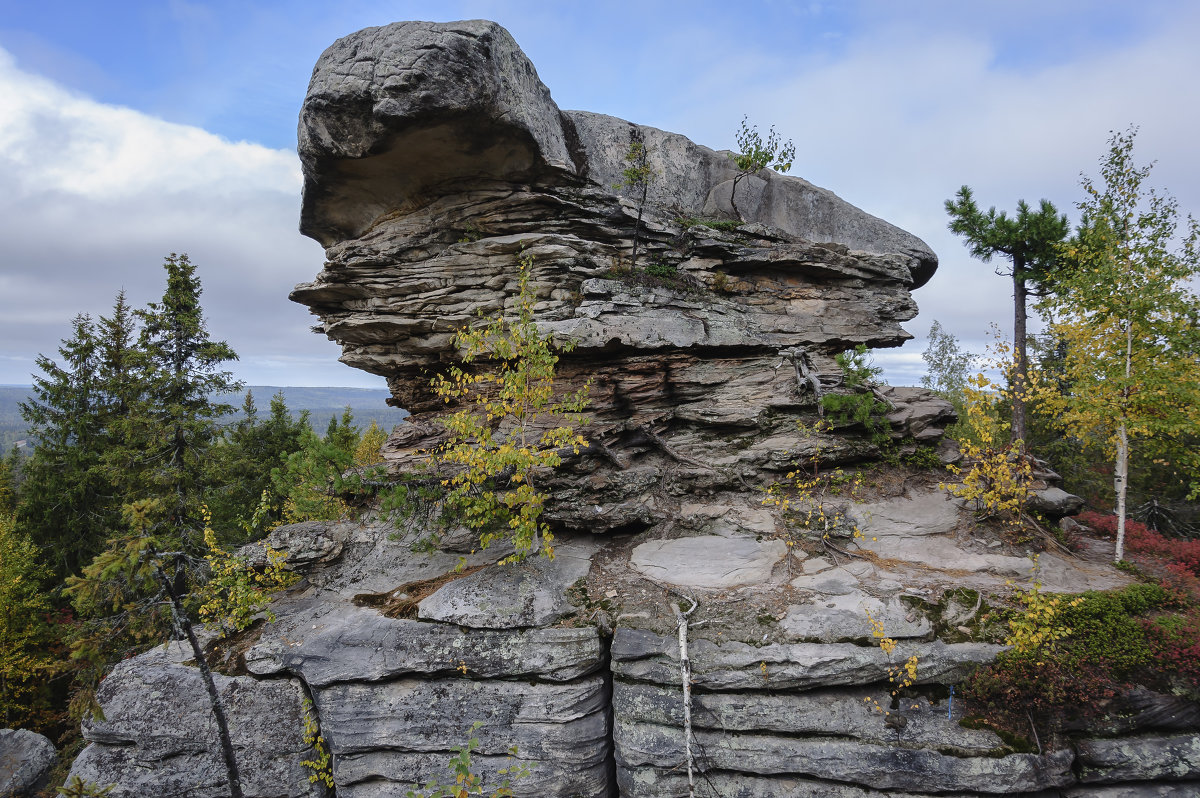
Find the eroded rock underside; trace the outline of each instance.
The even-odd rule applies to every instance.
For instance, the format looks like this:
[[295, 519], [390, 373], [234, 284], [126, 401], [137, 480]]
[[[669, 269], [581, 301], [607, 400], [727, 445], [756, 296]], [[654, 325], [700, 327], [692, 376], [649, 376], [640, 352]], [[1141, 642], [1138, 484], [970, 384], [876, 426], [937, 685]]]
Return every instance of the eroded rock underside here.
[[[698, 220], [733, 220], [731, 159], [674, 134], [595, 114], [559, 110], [524, 54], [499, 25], [475, 22], [405, 23], [363, 31], [334, 43], [317, 64], [300, 118], [300, 151], [306, 177], [301, 229], [327, 247], [325, 270], [291, 296], [312, 309], [349, 364], [387, 377], [396, 403], [414, 412], [383, 449], [393, 475], [410, 471], [442, 435], [429, 377], [458, 359], [450, 340], [457, 328], [513, 307], [521, 252], [531, 259], [539, 325], [576, 346], [558, 365], [564, 391], [592, 381], [588, 449], [539, 483], [551, 493], [546, 515], [558, 532], [555, 558], [498, 566], [510, 548], [475, 551], [470, 534], [444, 534], [436, 551], [416, 545], [438, 529], [436, 506], [419, 506], [402, 521], [293, 524], [272, 534], [306, 579], [275, 603], [276, 622], [257, 626], [225, 662], [234, 741], [251, 796], [397, 797], [416, 781], [447, 778], [445, 763], [478, 720], [475, 766], [489, 774], [507, 765], [510, 745], [535, 769], [513, 787], [522, 796], [687, 796], [679, 640], [672, 603], [688, 609], [696, 795], [750, 798], [953, 795], [1184, 796], [1200, 791], [1200, 748], [1192, 722], [1155, 718], [1123, 723], [1120, 738], [1083, 734], [1029, 754], [987, 730], [967, 729], [948, 689], [1001, 650], [982, 629], [983, 598], [1036, 578], [1025, 553], [975, 535], [970, 515], [922, 472], [880, 469], [877, 483], [835, 500], [837, 514], [863, 536], [802, 546], [761, 492], [799, 462], [824, 468], [878, 458], [880, 448], [852, 425], [817, 432], [817, 402], [807, 368], [822, 391], [845, 391], [832, 356], [855, 344], [896, 347], [908, 337], [899, 324], [917, 313], [910, 293], [931, 277], [937, 260], [922, 241], [806, 182], [765, 171], [740, 181], [735, 199], [745, 223], [715, 230]], [[168, 706], [205, 706], [199, 684], [179, 658], [150, 654], [122, 666], [100, 691], [108, 720], [84, 728], [91, 745], [74, 766], [93, 780], [118, 782], [114, 796], [221, 795], [215, 737], [199, 717], [181, 734], [160, 721]], [[950, 406], [918, 388], [884, 390], [896, 454], [939, 448]], [[1050, 590], [1108, 589], [1127, 582], [1103, 560], [1047, 554], [1036, 577]], [[639, 203], [615, 190], [631, 141], [645, 144], [655, 175], [643, 212], [637, 265], [629, 270]], [[333, 790], [303, 779], [302, 703], [308, 695], [332, 756]], [[901, 703], [893, 702], [888, 677], [913, 654], [918, 658], [917, 684]], [[900, 643], [890, 656], [878, 647], [868, 615]]]

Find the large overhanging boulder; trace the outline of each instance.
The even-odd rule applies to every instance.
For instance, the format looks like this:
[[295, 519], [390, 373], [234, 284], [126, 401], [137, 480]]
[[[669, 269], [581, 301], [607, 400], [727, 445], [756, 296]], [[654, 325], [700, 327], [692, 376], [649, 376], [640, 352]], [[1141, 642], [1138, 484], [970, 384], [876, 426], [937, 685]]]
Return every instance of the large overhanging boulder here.
[[[909, 337], [898, 325], [917, 313], [909, 292], [932, 276], [937, 259], [922, 241], [803, 180], [764, 170], [738, 184], [737, 205], [747, 223], [735, 231], [696, 226], [697, 219], [736, 220], [729, 198], [737, 172], [728, 153], [712, 151], [681, 136], [598, 114], [559, 110], [526, 56], [502, 27], [490, 21], [448, 23], [409, 22], [368, 29], [339, 40], [319, 58], [302, 111], [298, 138], [306, 183], [300, 230], [327, 246], [328, 264], [315, 281], [298, 286], [291, 296], [322, 318], [321, 330], [343, 346], [343, 362], [390, 378], [398, 401], [418, 411], [428, 396], [416, 379], [423, 369], [454, 359], [450, 333], [479, 314], [500, 313], [516, 291], [515, 262], [522, 250], [533, 257], [538, 321], [579, 343], [575, 360], [620, 362], [646, 353], [702, 352], [704, 358], [772, 356], [781, 348], [805, 346], [825, 369], [830, 355], [851, 345], [896, 346]], [[629, 265], [639, 208], [616, 188], [631, 142], [643, 142], [655, 173], [642, 214], [639, 264], [675, 269], [680, 279], [657, 290], [610, 279], [616, 266]]]

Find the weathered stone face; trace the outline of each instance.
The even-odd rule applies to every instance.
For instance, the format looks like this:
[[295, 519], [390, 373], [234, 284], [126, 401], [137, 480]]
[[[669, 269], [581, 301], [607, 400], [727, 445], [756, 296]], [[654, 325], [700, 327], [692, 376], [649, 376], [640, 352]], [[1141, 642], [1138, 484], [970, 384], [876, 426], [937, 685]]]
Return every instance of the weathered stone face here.
[[[559, 111], [530, 63], [504, 29], [487, 21], [400, 24], [365, 30], [336, 42], [318, 61], [301, 114], [300, 151], [306, 180], [301, 230], [326, 245], [329, 262], [315, 281], [297, 286], [291, 298], [311, 307], [350, 365], [389, 377], [398, 401], [417, 411], [428, 401], [426, 369], [457, 358], [450, 346], [451, 333], [477, 316], [501, 313], [516, 291], [516, 259], [522, 250], [533, 258], [538, 321], [579, 346], [566, 363], [604, 364], [618, 382], [630, 360], [651, 353], [656, 360], [689, 351], [707, 360], [764, 361], [785, 347], [805, 346], [820, 360], [856, 343], [893, 347], [909, 337], [898, 325], [917, 313], [909, 293], [932, 275], [937, 259], [922, 241], [802, 180], [765, 171], [739, 184], [738, 206], [749, 223], [733, 232], [688, 224], [696, 218], [735, 219], [728, 199], [736, 171], [729, 157], [667, 132], [596, 114]], [[676, 285], [655, 290], [604, 277], [631, 255], [638, 206], [616, 190], [630, 143], [644, 142], [654, 174], [641, 221], [639, 264], [666, 263], [681, 275]], [[695, 379], [686, 373], [677, 379], [684, 389]]]

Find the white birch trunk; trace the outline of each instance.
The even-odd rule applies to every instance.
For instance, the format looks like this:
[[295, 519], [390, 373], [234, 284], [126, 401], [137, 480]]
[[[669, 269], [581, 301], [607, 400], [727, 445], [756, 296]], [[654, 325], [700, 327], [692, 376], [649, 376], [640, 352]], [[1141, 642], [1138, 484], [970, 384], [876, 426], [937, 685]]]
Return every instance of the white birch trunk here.
[[691, 696], [690, 687], [691, 675], [687, 644], [687, 631], [688, 627], [687, 616], [696, 606], [695, 601], [687, 613], [682, 612], [678, 604], [671, 604], [677, 623], [679, 648], [680, 656], [680, 668], [683, 696], [684, 740], [688, 776], [689, 798], [694, 798], [695, 793], [693, 759], [691, 747], [692, 737], [691, 704]]
[[1118, 430], [1116, 460], [1114, 472], [1114, 485], [1117, 503], [1117, 529], [1114, 562], [1123, 561], [1126, 515], [1126, 495], [1128, 479], [1129, 442], [1126, 421], [1129, 412], [1128, 408], [1129, 388], [1132, 370], [1132, 321], [1126, 318], [1125, 381], [1122, 393], [1121, 419]]

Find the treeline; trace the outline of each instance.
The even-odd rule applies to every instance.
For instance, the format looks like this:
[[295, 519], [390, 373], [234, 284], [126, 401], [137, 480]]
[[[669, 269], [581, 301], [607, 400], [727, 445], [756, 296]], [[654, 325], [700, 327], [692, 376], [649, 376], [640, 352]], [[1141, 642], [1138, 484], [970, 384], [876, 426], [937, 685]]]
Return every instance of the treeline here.
[[120, 292], [108, 316], [76, 316], [55, 357], [40, 356], [31, 398], [20, 406], [33, 449], [25, 458], [11, 452], [0, 464], [0, 671], [0, 725], [71, 735], [81, 714], [92, 708], [91, 690], [113, 661], [179, 632], [180, 612], [192, 614], [213, 598], [200, 591], [219, 568], [230, 571], [228, 550], [260, 537], [280, 522], [340, 518], [347, 510], [337, 494], [345, 472], [377, 462], [385, 434], [373, 423], [364, 433], [355, 424], [349, 408], [317, 435], [304, 412], [295, 417], [278, 393], [262, 411], [248, 392], [239, 409], [213, 398], [242, 390], [224, 366], [238, 357], [231, 346], [208, 335], [200, 300], [202, 287], [186, 254], [165, 259], [166, 287], [161, 300], [135, 310]]
[[[350, 407], [358, 423], [365, 427], [373, 421], [381, 428], [390, 428], [407, 416], [407, 410], [385, 406], [388, 391], [380, 389], [324, 387], [270, 386], [247, 386], [237, 394], [213, 397], [217, 402], [230, 402], [235, 405], [231, 414], [220, 418], [222, 424], [231, 424], [241, 417], [239, 408], [245, 391], [251, 391], [260, 402], [281, 392], [293, 418], [297, 419], [307, 410], [309, 423], [318, 431], [323, 431], [331, 418], [340, 418], [345, 408]], [[28, 439], [28, 427], [20, 411], [20, 404], [33, 399], [31, 386], [0, 385], [0, 452], [8, 452], [14, 444]]]

